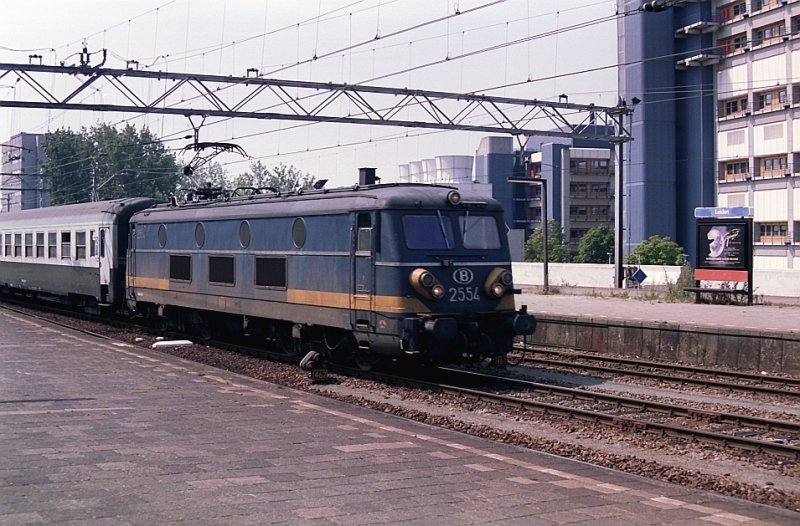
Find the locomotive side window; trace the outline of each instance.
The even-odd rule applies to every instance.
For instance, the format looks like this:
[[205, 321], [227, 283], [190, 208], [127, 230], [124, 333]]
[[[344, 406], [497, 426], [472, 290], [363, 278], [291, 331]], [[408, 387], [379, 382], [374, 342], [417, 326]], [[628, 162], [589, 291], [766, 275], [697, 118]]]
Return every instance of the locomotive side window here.
[[76, 259], [86, 259], [86, 232], [76, 232], [75, 239], [75, 255]]
[[410, 249], [453, 249], [455, 245], [452, 224], [449, 217], [438, 214], [436, 215], [413, 215], [409, 214], [403, 216], [402, 220], [406, 246]]
[[45, 234], [42, 232], [37, 232], [36, 235], [36, 252], [35, 256], [38, 258], [44, 258], [45, 254], [45, 244], [44, 246], [45, 238]]
[[61, 232], [61, 259], [71, 259], [71, 232]]
[[251, 232], [250, 225], [248, 221], [242, 221], [239, 226], [239, 240], [240, 244], [243, 248], [247, 248], [249, 246], [251, 239]]
[[57, 232], [48, 232], [47, 236], [48, 240], [48, 258], [57, 258]]
[[170, 255], [169, 260], [169, 276], [171, 280], [191, 281], [191, 256], [184, 256]]
[[468, 214], [464, 216], [459, 216], [459, 225], [462, 236], [462, 240], [464, 248], [471, 249], [497, 249], [501, 246], [499, 233], [495, 219], [491, 216], [468, 215]]
[[25, 257], [33, 257], [33, 233], [25, 233]]
[[282, 288], [286, 288], [287, 284], [286, 275], [286, 257], [256, 257], [255, 280], [256, 286]]
[[159, 226], [158, 233], [158, 239], [159, 245], [161, 248], [165, 247], [165, 246], [167, 242], [167, 230], [166, 225], [162, 224]]
[[14, 257], [22, 257], [22, 233], [14, 233]]
[[292, 238], [293, 243], [296, 248], [302, 248], [305, 243], [307, 234], [305, 221], [301, 218], [296, 218], [293, 223], [291, 232]]
[[371, 224], [371, 218], [369, 214], [365, 213], [359, 213], [357, 220], [357, 245], [356, 250], [360, 252], [367, 252], [371, 251], [371, 235], [372, 231]]
[[197, 247], [202, 248], [205, 242], [205, 229], [203, 223], [197, 223], [195, 230], [195, 240]]
[[233, 285], [235, 283], [234, 266], [234, 257], [209, 256], [209, 282], [219, 284]]

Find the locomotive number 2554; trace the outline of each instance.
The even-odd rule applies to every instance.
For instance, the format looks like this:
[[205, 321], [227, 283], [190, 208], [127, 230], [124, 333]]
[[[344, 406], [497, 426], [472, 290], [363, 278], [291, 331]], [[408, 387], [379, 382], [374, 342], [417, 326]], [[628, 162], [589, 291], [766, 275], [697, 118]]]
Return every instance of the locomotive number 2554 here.
[[449, 302], [470, 302], [479, 300], [479, 294], [478, 287], [451, 287], [449, 290]]

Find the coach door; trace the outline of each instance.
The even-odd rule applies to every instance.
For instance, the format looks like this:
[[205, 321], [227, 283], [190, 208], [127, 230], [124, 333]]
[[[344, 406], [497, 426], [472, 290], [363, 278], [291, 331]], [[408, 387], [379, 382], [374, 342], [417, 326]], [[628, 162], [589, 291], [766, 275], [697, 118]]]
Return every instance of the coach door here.
[[114, 301], [113, 294], [114, 290], [111, 290], [111, 277], [113, 264], [111, 247], [108, 246], [109, 233], [109, 229], [102, 226], [99, 230], [99, 238], [97, 241], [97, 248], [99, 259], [100, 287], [101, 287], [101, 303], [110, 303]]
[[359, 330], [369, 330], [374, 327], [373, 301], [374, 293], [374, 236], [373, 221], [369, 212], [356, 213], [354, 220], [355, 224], [352, 247], [353, 253], [353, 264], [351, 306], [352, 325]]

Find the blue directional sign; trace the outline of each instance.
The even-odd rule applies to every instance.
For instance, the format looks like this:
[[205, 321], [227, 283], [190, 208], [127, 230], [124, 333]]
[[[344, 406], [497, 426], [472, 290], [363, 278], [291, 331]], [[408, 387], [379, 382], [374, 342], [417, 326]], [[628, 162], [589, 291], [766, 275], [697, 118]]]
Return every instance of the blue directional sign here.
[[694, 214], [695, 218], [732, 218], [753, 217], [753, 207], [696, 207]]
[[647, 277], [646, 273], [640, 268], [634, 273], [633, 277], [638, 283], [642, 283]]

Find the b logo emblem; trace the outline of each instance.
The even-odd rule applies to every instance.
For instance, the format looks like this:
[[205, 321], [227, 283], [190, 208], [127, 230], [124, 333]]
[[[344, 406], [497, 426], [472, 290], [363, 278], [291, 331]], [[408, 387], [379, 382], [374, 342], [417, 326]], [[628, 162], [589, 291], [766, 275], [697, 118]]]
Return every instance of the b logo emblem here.
[[458, 268], [453, 273], [453, 277], [454, 281], [460, 284], [464, 285], [468, 284], [472, 282], [474, 277], [472, 271], [468, 268]]

